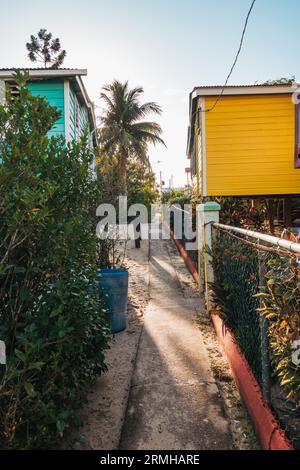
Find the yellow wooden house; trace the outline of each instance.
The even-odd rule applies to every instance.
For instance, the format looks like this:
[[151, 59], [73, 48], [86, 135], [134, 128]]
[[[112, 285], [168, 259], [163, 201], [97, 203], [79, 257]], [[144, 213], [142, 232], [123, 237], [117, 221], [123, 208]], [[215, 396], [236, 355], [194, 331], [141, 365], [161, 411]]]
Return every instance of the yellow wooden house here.
[[211, 86], [195, 87], [190, 96], [190, 121], [187, 152], [199, 196], [205, 197], [210, 196], [271, 196], [300, 195], [300, 161], [299, 100], [300, 87], [295, 85], [279, 85], [227, 86], [223, 91], [222, 87]]

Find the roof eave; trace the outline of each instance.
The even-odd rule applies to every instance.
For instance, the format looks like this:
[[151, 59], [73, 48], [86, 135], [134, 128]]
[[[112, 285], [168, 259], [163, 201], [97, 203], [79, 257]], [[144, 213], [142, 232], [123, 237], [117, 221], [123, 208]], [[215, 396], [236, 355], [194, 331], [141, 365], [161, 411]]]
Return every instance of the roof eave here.
[[0, 70], [0, 79], [7, 80], [13, 78], [13, 77], [17, 70], [21, 70], [29, 73], [29, 78], [33, 79], [44, 78], [60, 78], [58, 77], [65, 78], [79, 76], [87, 76], [87, 69], [46, 69], [34, 70], [25, 68], [23, 69]]
[[204, 97], [209, 96], [219, 96], [222, 92], [222, 96], [243, 95], [249, 95], [272, 94], [293, 94], [300, 86], [300, 84], [296, 83], [292, 85], [275, 85], [277, 86], [272, 85], [260, 86], [262, 85], [244, 86], [228, 86], [223, 89], [222, 87], [198, 87], [194, 88], [191, 94], [192, 100], [200, 96]]

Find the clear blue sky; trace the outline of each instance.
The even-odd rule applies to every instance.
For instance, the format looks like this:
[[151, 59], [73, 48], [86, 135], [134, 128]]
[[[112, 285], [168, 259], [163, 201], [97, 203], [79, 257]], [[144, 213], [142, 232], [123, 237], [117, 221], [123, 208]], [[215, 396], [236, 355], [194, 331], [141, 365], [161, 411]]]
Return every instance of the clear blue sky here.
[[[88, 68], [88, 76], [85, 81], [90, 97], [99, 106], [99, 95], [101, 87], [115, 78], [129, 81], [131, 86], [142, 85], [145, 90], [145, 99], [155, 100], [163, 107], [164, 113], [160, 120], [168, 148], [149, 149], [155, 171], [162, 170], [165, 181], [173, 174], [175, 186], [185, 183], [184, 169], [187, 164], [185, 155], [188, 118], [188, 93], [195, 85], [208, 84], [223, 84], [236, 52], [244, 22], [251, 0], [56, 0], [46, 3], [39, 0], [16, 0], [12, 3], [0, 0], [1, 12], [0, 45], [0, 67], [29, 66], [26, 55], [25, 44], [31, 34], [44, 27], [59, 37], [68, 54], [65, 67]], [[257, 0], [248, 27], [243, 50], [230, 82], [232, 84], [242, 84], [295, 75], [300, 81], [300, 63], [298, 53], [300, 38], [299, 20], [300, 16], [300, 0]]]

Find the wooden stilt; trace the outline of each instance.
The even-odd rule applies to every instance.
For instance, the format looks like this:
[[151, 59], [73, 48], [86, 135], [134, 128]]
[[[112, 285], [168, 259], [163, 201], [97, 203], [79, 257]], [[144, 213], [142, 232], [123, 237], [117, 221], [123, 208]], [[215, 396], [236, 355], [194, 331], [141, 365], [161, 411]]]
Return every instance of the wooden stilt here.
[[288, 197], [284, 199], [284, 222], [285, 228], [290, 228], [292, 225], [292, 219], [291, 202], [291, 198]]
[[273, 199], [269, 199], [267, 204], [268, 210], [269, 227], [271, 235], [272, 234], [274, 234], [274, 201]]

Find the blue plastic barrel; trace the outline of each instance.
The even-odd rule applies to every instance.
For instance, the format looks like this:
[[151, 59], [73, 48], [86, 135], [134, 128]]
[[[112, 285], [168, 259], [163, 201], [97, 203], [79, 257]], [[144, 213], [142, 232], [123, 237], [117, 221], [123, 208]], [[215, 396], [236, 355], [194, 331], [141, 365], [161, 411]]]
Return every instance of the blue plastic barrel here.
[[120, 332], [126, 328], [126, 315], [128, 296], [128, 271], [119, 269], [98, 269], [99, 283], [99, 287], [104, 294], [107, 306], [107, 319], [112, 333]]

